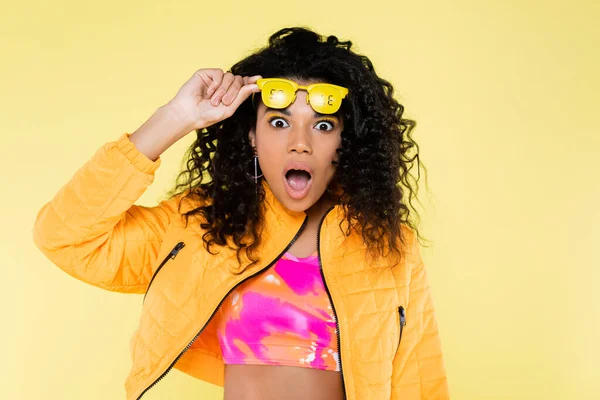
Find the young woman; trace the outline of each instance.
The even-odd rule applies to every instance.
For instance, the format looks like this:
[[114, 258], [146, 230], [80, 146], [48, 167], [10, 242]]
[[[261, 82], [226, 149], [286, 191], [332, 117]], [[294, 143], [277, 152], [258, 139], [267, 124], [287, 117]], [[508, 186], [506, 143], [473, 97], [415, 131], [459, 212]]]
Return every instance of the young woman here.
[[[137, 130], [103, 146], [39, 212], [34, 227], [34, 242], [51, 261], [75, 278], [111, 291], [144, 294], [139, 326], [130, 340], [133, 365], [125, 383], [127, 399], [139, 399], [174, 367], [204, 381], [224, 386], [225, 399], [444, 399], [449, 397], [436, 320], [425, 269], [419, 252], [418, 231], [408, 219], [410, 199], [415, 195], [408, 173], [417, 157], [408, 155], [417, 144], [408, 136], [415, 122], [402, 118], [403, 108], [393, 97], [393, 85], [377, 76], [369, 59], [352, 51], [350, 41], [340, 42], [334, 35], [324, 38], [307, 28], [288, 28], [274, 33], [265, 47], [235, 64], [230, 70], [199, 69], [174, 96]], [[154, 180], [162, 152], [193, 130], [198, 136], [186, 155], [187, 165], [167, 199], [152, 208], [133, 204]]]

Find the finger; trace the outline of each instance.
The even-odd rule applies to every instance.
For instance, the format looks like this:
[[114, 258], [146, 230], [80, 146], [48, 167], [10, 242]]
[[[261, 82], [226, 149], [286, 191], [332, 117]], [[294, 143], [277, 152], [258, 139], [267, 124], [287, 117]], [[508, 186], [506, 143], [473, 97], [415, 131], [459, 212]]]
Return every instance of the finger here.
[[244, 101], [254, 92], [260, 91], [257, 84], [249, 84], [244, 86], [238, 91], [237, 95], [233, 101], [228, 107], [228, 109], [234, 110], [238, 108], [241, 104]]
[[223, 96], [222, 101], [225, 105], [230, 105], [237, 95], [239, 90], [240, 90], [243, 85], [243, 79], [240, 75], [236, 76], [234, 81], [229, 88], [225, 95]]
[[235, 78], [232, 73], [229, 72], [225, 74], [224, 73], [221, 84], [219, 87], [214, 93], [211, 99], [211, 103], [213, 106], [217, 106]]
[[214, 69], [206, 72], [212, 72], [212, 82], [208, 88], [207, 92], [207, 96], [212, 96], [212, 95], [220, 85], [222, 81], [223, 77], [223, 73], [222, 69]]
[[260, 75], [254, 75], [256, 76], [249, 77], [247, 83], [256, 83], [257, 80], [262, 78], [262, 76]]
[[249, 83], [254, 83], [259, 79], [263, 77], [259, 75], [256, 75], [251, 77], [249, 76], [245, 76], [243, 77], [244, 85], [251, 84]]

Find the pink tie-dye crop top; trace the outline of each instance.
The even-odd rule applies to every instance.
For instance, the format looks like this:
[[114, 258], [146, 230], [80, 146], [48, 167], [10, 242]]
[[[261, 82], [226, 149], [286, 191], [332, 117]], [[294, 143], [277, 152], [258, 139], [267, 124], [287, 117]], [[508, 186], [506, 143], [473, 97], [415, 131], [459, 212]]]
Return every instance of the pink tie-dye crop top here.
[[306, 258], [298, 258], [287, 252], [272, 267], [243, 283], [231, 292], [217, 313], [217, 333], [225, 364], [260, 364], [293, 366], [327, 370], [339, 371], [339, 364], [335, 318], [321, 276], [317, 253]]

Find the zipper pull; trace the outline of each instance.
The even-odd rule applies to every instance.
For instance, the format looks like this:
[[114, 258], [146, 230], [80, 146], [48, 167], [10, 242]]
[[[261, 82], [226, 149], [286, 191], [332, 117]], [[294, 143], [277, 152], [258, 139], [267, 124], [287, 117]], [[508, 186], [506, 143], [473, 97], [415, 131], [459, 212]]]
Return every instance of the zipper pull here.
[[403, 306], [399, 306], [399, 310], [401, 326], [405, 326], [406, 324], [406, 317], [405, 310]]
[[185, 243], [183, 242], [178, 242], [176, 246], [173, 248], [169, 254], [170, 259], [174, 259], [178, 253], [185, 245]]

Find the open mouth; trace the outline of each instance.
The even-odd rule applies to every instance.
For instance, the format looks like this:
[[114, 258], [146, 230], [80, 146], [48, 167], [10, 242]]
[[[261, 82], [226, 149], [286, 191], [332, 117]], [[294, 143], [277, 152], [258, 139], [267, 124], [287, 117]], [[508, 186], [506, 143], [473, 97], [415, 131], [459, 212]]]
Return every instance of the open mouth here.
[[305, 189], [309, 182], [312, 178], [309, 172], [304, 170], [291, 169], [287, 172], [285, 176], [288, 183], [291, 188], [296, 191], [301, 191]]
[[313, 180], [312, 175], [308, 168], [300, 164], [293, 164], [295, 165], [290, 165], [284, 175], [284, 178], [286, 190], [289, 196], [296, 199], [301, 199], [307, 195], [312, 185]]

